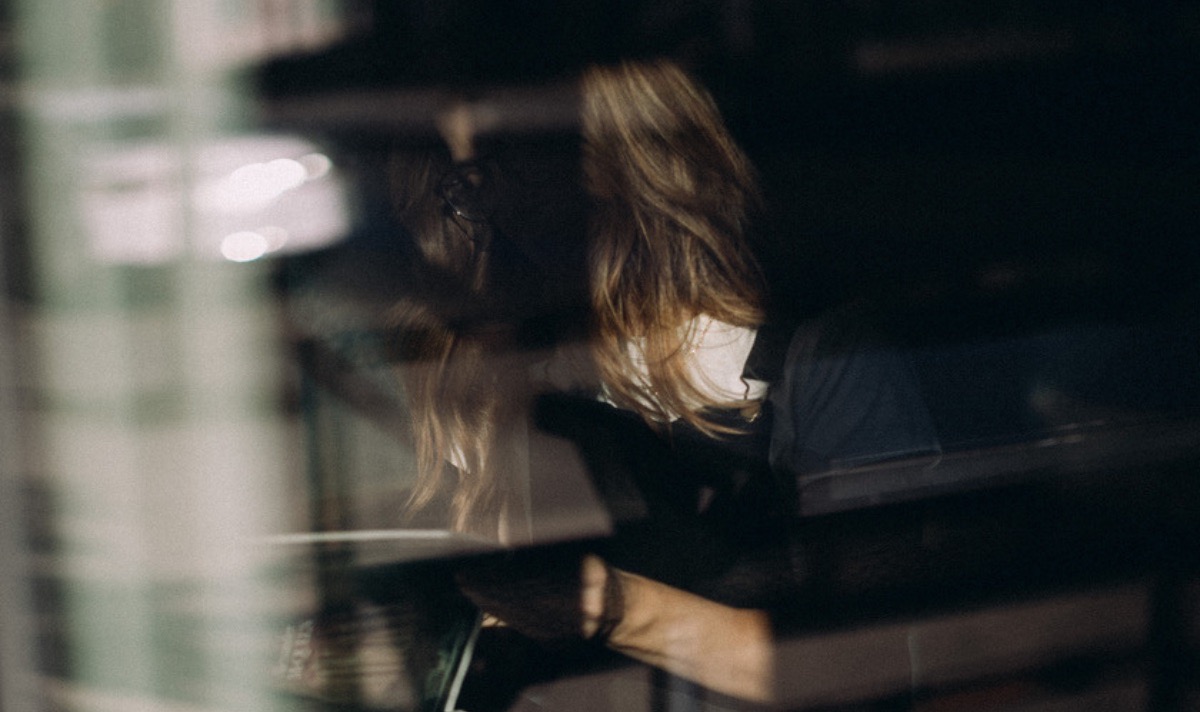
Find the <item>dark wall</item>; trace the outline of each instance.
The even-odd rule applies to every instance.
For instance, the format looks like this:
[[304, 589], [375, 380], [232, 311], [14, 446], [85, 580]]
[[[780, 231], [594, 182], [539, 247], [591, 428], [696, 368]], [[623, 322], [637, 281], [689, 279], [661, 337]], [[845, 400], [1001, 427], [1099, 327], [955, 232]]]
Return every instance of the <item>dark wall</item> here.
[[568, 77], [586, 62], [662, 53], [682, 59], [708, 83], [762, 174], [770, 209], [758, 241], [782, 304], [805, 312], [864, 292], [920, 311], [934, 304], [951, 305], [964, 322], [980, 319], [1019, 320], [1178, 310], [1196, 295], [1200, 214], [1200, 61], [1200, 2], [1006, 0], [994, 3], [953, 1], [631, 0], [600, 2], [422, 0], [374, 3], [375, 27], [353, 41], [318, 55], [271, 63], [258, 74], [264, 97], [318, 96], [357, 87], [382, 91], [448, 88], [467, 93]]

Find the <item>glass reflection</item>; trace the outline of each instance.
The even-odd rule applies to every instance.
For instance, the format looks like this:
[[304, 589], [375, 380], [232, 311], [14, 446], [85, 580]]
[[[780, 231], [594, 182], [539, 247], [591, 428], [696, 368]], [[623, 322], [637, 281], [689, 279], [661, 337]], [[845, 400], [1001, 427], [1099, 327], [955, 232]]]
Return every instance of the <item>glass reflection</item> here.
[[[4, 533], [4, 558], [17, 599], [4, 595], [3, 709], [269, 709], [282, 704], [267, 687], [284, 609], [309, 605], [311, 582], [279, 573], [278, 552], [261, 544], [264, 536], [299, 527], [305, 511], [303, 467], [297, 452], [297, 424], [287, 409], [289, 368], [281, 347], [268, 255], [312, 251], [343, 240], [354, 217], [336, 159], [311, 140], [251, 128], [238, 71], [275, 50], [323, 46], [352, 30], [329, 3], [302, 0], [275, 5], [270, 20], [243, 3], [135, 0], [111, 3], [16, 2], [0, 6], [4, 80], [14, 82], [19, 102], [4, 105], [4, 174], [19, 176], [20, 193], [5, 191], [0, 214], [21, 216], [3, 224], [6, 265], [4, 344], [17, 344], [13, 364], [4, 363], [5, 426], [20, 431], [21, 457], [6, 447], [4, 502], [27, 504], [5, 524], [29, 530]], [[222, 255], [222, 244], [241, 260], [258, 252], [253, 262], [237, 265]]]
[[[641, 577], [655, 575], [708, 602], [770, 613], [796, 657], [776, 659], [795, 704], [959, 708], [1016, 691], [1038, 703], [1112, 701], [1131, 709], [1197, 682], [1172, 661], [1194, 659], [1196, 454], [1200, 449], [1200, 333], [1196, 305], [1194, 106], [1178, 97], [1194, 65], [1174, 56], [1196, 31], [1164, 5], [1126, 37], [1132, 5], [1085, 23], [1083, 8], [1051, 11], [1030, 0], [996, 32], [938, 31], [997, 20], [1004, 10], [799, 2], [621, 3], [609, 8], [545, 2], [528, 15], [475, 2], [24, 0], [0, 11], [21, 47], [20, 126], [0, 142], [21, 141], [21, 191], [0, 191], [7, 288], [0, 359], [3, 462], [2, 708], [307, 709], [325, 704], [400, 710], [440, 704], [466, 685], [470, 712], [567, 697], [598, 703], [730, 701], [621, 658], [595, 677], [511, 625], [480, 634], [464, 586], [488, 609], [489, 572], [535, 580], [492, 611], [535, 630], [556, 598], [551, 574], [578, 569], [581, 539]], [[665, 422], [703, 402], [757, 403], [775, 385], [732, 369], [716, 389], [660, 389], [692, 356], [735, 331], [697, 316], [713, 289], [659, 323], [651, 315], [606, 344], [591, 341], [587, 244], [610, 243], [612, 302], [634, 316], [655, 296], [620, 239], [662, 216], [628, 209], [654, 190], [627, 191], [624, 159], [652, 152], [670, 178], [708, 187], [679, 193], [684, 223], [708, 211], [718, 239], [743, 233], [765, 265], [776, 302], [751, 301], [725, 315], [747, 329], [776, 316], [788, 329], [818, 326], [793, 355], [793, 393], [813, 431], [859, 421], [861, 401], [824, 406], [814, 388], [875, 374], [877, 400], [923, 401], [929, 419], [900, 411], [914, 442], [862, 437], [849, 448], [797, 447], [790, 466], [752, 472], [728, 452], [729, 438], [692, 438]], [[678, 146], [694, 132], [647, 131], [640, 154], [579, 123], [577, 69], [593, 60], [678, 42], [674, 48], [710, 79], [746, 157], [735, 172], [769, 187], [766, 216], [712, 210], [739, 196], [728, 176], [685, 176]], [[270, 66], [263, 98], [238, 78], [277, 51], [304, 54]], [[729, 636], [717, 636], [722, 655], [690, 649], [727, 690]], [[871, 304], [872, 332], [826, 316], [845, 303]], [[463, 651], [478, 643], [495, 676], [466, 680]], [[698, 623], [707, 605], [685, 595], [670, 611]], [[736, 408], [734, 424], [770, 427], [756, 408]], [[465, 585], [456, 567], [499, 560]], [[614, 568], [594, 567], [608, 607]], [[716, 274], [741, 257], [727, 252], [704, 267]], [[606, 354], [607, 394], [589, 361]], [[611, 633], [621, 617], [602, 612], [596, 628]], [[1124, 52], [1151, 37], [1154, 51]], [[611, 110], [650, 106], [616, 99]]]

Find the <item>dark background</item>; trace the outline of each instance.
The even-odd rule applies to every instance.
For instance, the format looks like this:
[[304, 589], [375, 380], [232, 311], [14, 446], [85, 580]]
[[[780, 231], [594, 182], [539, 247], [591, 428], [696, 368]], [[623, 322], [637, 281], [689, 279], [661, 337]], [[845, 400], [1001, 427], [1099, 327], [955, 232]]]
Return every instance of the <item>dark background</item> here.
[[664, 54], [682, 60], [708, 84], [762, 174], [770, 208], [758, 242], [781, 303], [807, 312], [864, 293], [923, 313], [936, 304], [949, 307], [936, 321], [971, 328], [1069, 318], [1144, 317], [1193, 307], [1197, 272], [1200, 199], [1200, 100], [1195, 83], [1200, 36], [1200, 2], [1058, 2], [1027, 0], [981, 3], [957, 1], [623, 0], [612, 2], [422, 0], [359, 4], [374, 21], [355, 39], [317, 55], [287, 58], [258, 69], [255, 79], [269, 115], [337, 134], [414, 135], [418, 124], [399, 116], [370, 124], [343, 101], [340, 111], [361, 120], [349, 130], [296, 102], [366, 90], [360, 97], [449, 89], [471, 96], [497, 87], [552, 86], [588, 62]]

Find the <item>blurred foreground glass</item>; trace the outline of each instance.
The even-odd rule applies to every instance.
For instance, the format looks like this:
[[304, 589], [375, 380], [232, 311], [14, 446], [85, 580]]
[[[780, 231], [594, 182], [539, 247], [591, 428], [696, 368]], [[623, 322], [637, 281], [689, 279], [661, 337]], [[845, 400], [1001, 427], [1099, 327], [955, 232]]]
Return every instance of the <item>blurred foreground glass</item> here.
[[[319, 147], [294, 137], [264, 137], [247, 132], [243, 94], [233, 77], [238, 68], [276, 50], [318, 46], [340, 37], [346, 29], [334, 4], [310, 0], [273, 3], [269, 14], [253, 3], [136, 0], [114, 3], [25, 0], [7, 13], [19, 56], [14, 122], [20, 129], [18, 150], [23, 202], [7, 197], [3, 209], [20, 212], [21, 220], [6, 220], [5, 246], [25, 289], [7, 285], [4, 343], [16, 351], [4, 385], [5, 507], [24, 502], [24, 527], [6, 510], [5, 562], [28, 575], [8, 578], [4, 627], [4, 709], [270, 709], [267, 686], [278, 619], [289, 614], [262, 535], [278, 532], [306, 511], [297, 477], [297, 427], [284, 406], [285, 367], [266, 257], [276, 252], [313, 249], [343, 238], [350, 218], [337, 171]], [[20, 458], [8, 446], [20, 437]]]

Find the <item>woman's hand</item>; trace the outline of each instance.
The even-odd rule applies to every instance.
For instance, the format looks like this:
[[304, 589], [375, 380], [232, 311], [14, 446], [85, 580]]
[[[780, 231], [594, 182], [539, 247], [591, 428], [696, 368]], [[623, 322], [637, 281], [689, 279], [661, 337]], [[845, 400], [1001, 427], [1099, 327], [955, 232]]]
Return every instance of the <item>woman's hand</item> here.
[[766, 612], [722, 605], [679, 589], [611, 567], [596, 555], [538, 553], [534, 555], [517, 555], [459, 574], [460, 587], [479, 607], [530, 637], [543, 640], [568, 639], [596, 640], [619, 652], [725, 695], [760, 702], [770, 701], [773, 681], [773, 654], [771, 629]]
[[503, 556], [479, 561], [458, 571], [456, 577], [459, 588], [479, 609], [530, 638], [543, 641], [580, 639], [581, 622], [586, 618], [580, 609], [583, 585], [581, 578], [581, 553], [564, 549], [515, 551]]
[[732, 608], [643, 577], [613, 569], [597, 557], [588, 555], [583, 561], [581, 575], [582, 635], [588, 638], [593, 636], [606, 618], [605, 589], [610, 575], [618, 576], [624, 605], [621, 618], [608, 636], [607, 644], [612, 649], [718, 692], [753, 701], [768, 702], [772, 696], [773, 670], [772, 634], [767, 614], [762, 611]]

